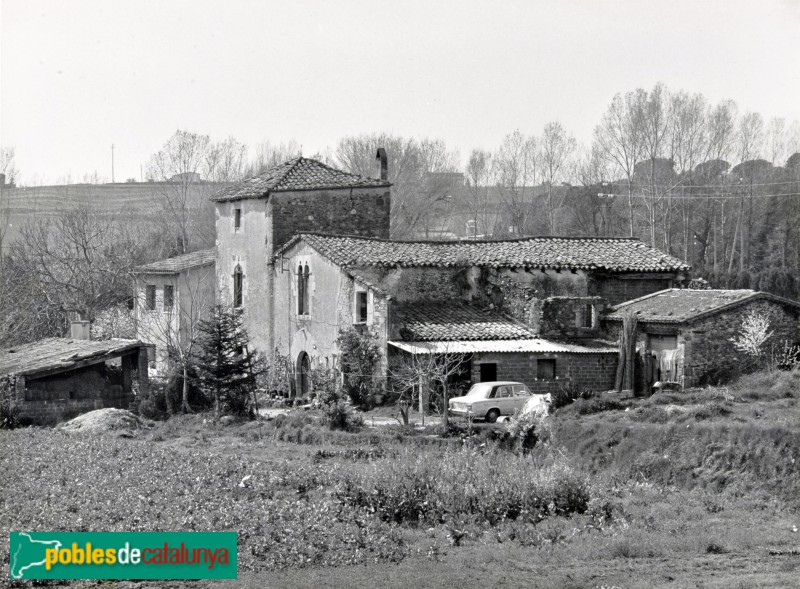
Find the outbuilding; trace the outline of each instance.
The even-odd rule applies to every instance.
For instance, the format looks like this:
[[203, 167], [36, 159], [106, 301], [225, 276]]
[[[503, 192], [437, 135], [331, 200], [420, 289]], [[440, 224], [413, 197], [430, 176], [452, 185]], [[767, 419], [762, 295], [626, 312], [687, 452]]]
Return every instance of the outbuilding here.
[[63, 421], [92, 410], [111, 407], [127, 409], [133, 399], [134, 389], [138, 388], [139, 395], [148, 393], [147, 345], [137, 340], [114, 339], [99, 341], [84, 339], [49, 338], [43, 340], [0, 350], [0, 384], [12, 407], [23, 424], [47, 425]]
[[611, 338], [618, 336], [625, 315], [636, 317], [637, 327], [637, 350], [640, 362], [639, 383], [646, 390], [656, 382], [674, 382], [686, 387], [712, 384], [732, 378], [752, 359], [736, 347], [733, 342], [741, 333], [744, 321], [750, 314], [767, 319], [769, 336], [764, 343], [764, 352], [768, 355], [778, 354], [787, 343], [792, 344], [800, 341], [800, 303], [767, 293], [750, 290], [717, 290], [667, 289], [616, 305], [603, 317], [603, 322]]

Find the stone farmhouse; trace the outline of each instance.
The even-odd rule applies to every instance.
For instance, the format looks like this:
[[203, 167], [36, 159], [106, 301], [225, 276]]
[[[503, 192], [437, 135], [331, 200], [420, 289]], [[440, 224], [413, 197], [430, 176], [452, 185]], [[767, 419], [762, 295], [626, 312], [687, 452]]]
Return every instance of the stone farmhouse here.
[[530, 238], [503, 241], [435, 242], [401, 242], [382, 239], [301, 232], [275, 253], [270, 264], [274, 277], [274, 310], [270, 347], [290, 354], [301, 394], [307, 379], [304, 374], [310, 367], [336, 364], [338, 331], [353, 327], [375, 333], [387, 362], [400, 354], [462, 354], [472, 381], [520, 380], [536, 391], [548, 392], [570, 383], [606, 391], [614, 385], [617, 350], [613, 343], [601, 340], [600, 315], [607, 304], [674, 284], [688, 267], [682, 262], [632, 239], [606, 238]]
[[[687, 283], [688, 264], [632, 238], [529, 237], [494, 241], [395, 241], [389, 239], [391, 199], [385, 151], [378, 150], [376, 178], [347, 173], [301, 156], [214, 194], [216, 209], [215, 296], [239, 311], [254, 347], [268, 355], [275, 353], [289, 357], [294, 394], [305, 394], [314, 387], [309, 375], [314, 367], [337, 366], [339, 352], [336, 341], [341, 330], [369, 331], [377, 340], [383, 356], [375, 377], [384, 378], [392, 361], [419, 354], [458, 354], [472, 382], [502, 379], [523, 381], [534, 391], [547, 392], [571, 385], [599, 390], [613, 389], [618, 353], [617, 340], [620, 317], [681, 293], [671, 321], [659, 321], [661, 305], [654, 316], [640, 311], [640, 346], [651, 364], [644, 388], [661, 375], [653, 371], [652, 351], [681, 346], [685, 353], [682, 368], [690, 385], [716, 358], [702, 352], [701, 336], [706, 322], [725, 321], [729, 330], [741, 323], [741, 310], [750, 305], [767, 305], [796, 325], [796, 303], [753, 292], [740, 306], [727, 304], [719, 290], [701, 296], [678, 288]], [[157, 308], [160, 289], [191, 266], [192, 261], [176, 259], [168, 272], [163, 261], [140, 269], [137, 299]], [[202, 267], [211, 267], [211, 252], [204, 252]], [[693, 296], [711, 297], [701, 304], [688, 300]]]
[[676, 382], [686, 387], [715, 383], [720, 377], [737, 373], [748, 361], [746, 354], [736, 348], [731, 340], [735, 338], [746, 316], [753, 313], [768, 319], [772, 334], [765, 344], [776, 354], [787, 343], [791, 344], [800, 341], [800, 303], [767, 293], [750, 290], [715, 290], [667, 289], [615, 305], [602, 320], [610, 337], [615, 339], [626, 313], [637, 317], [637, 344], [641, 360], [639, 390], [650, 390], [655, 382]]

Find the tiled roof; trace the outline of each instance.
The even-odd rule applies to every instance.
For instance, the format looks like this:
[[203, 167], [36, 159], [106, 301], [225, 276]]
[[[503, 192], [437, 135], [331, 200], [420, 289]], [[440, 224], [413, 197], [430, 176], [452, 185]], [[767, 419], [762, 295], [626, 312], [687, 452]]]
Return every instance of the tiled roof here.
[[636, 315], [639, 322], [662, 323], [681, 323], [719, 312], [728, 308], [759, 299], [771, 300], [800, 308], [800, 303], [767, 293], [750, 290], [705, 290], [683, 289], [668, 289], [616, 305], [604, 318], [619, 321], [628, 313]]
[[100, 340], [77, 340], [62, 338], [49, 338], [32, 343], [17, 346], [0, 350], [0, 375], [8, 375], [15, 374], [19, 375], [32, 374], [56, 369], [66, 371], [73, 367], [77, 363], [92, 359], [99, 361], [114, 357], [123, 352], [138, 348], [143, 345], [140, 341], [120, 339]]
[[392, 311], [394, 321], [401, 326], [400, 331], [402, 339], [409, 341], [439, 340], [443, 341], [464, 340], [506, 340], [532, 337], [532, 333], [523, 325], [491, 311], [483, 310], [457, 302], [417, 302], [398, 305]]
[[325, 235], [316, 233], [302, 233], [294, 238], [276, 253], [278, 257], [300, 239], [304, 240], [320, 253], [338, 265], [345, 267], [400, 266], [458, 267], [463, 266], [515, 267], [650, 272], [687, 270], [691, 267], [684, 262], [663, 252], [652, 248], [633, 238], [591, 238], [533, 237], [514, 240], [480, 241], [395, 241], [361, 237]]
[[391, 186], [388, 181], [352, 174], [335, 169], [311, 158], [297, 157], [239, 183], [226, 187], [210, 198], [215, 202], [255, 198], [266, 198], [270, 192], [340, 188], [385, 187]]
[[202, 250], [179, 256], [155, 262], [135, 268], [134, 272], [137, 274], [174, 274], [192, 268], [212, 264], [215, 262], [215, 250], [211, 249], [207, 250]]
[[482, 353], [580, 353], [585, 354], [589, 353], [618, 354], [618, 349], [612, 344], [594, 345], [567, 344], [536, 338], [534, 339], [499, 340], [469, 341], [435, 341], [413, 342], [391, 341], [387, 342], [392, 346], [413, 354], [459, 354]]

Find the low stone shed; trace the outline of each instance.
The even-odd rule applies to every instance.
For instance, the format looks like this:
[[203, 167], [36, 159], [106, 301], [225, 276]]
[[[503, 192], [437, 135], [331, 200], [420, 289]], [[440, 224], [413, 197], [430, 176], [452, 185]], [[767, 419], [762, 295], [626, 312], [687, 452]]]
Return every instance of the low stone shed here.
[[602, 319], [611, 339], [619, 335], [624, 315], [631, 314], [637, 318], [637, 348], [640, 360], [651, 365], [643, 370], [647, 387], [657, 381], [673, 381], [681, 383], [685, 387], [716, 383], [736, 376], [749, 360], [744, 353], [736, 349], [732, 340], [739, 334], [745, 317], [752, 312], [769, 320], [769, 330], [773, 333], [764, 344], [766, 354], [778, 353], [786, 343], [800, 342], [800, 303], [767, 293], [750, 290], [714, 290], [668, 289], [616, 305]]
[[136, 340], [115, 339], [100, 341], [60, 338], [49, 338], [40, 341], [0, 350], [0, 385], [23, 424], [45, 425], [54, 424], [92, 410], [104, 408], [127, 408], [133, 399], [134, 383], [138, 385], [139, 392], [145, 394], [148, 390], [148, 358], [146, 345]]

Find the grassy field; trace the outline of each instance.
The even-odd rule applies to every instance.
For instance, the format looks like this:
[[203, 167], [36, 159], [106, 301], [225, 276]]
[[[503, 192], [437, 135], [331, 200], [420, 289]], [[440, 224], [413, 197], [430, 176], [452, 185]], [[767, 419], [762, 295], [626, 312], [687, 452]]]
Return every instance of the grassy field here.
[[[468, 443], [385, 427], [353, 433], [329, 432], [309, 412], [269, 421], [216, 426], [203, 414], [174, 418], [132, 438], [68, 433], [33, 428], [0, 433], [0, 469], [3, 578], [8, 579], [8, 531], [15, 530], [233, 530], [239, 532], [239, 587], [248, 587], [670, 587], [800, 587], [800, 423], [800, 373], [751, 376], [727, 390], [708, 389], [628, 401], [580, 400], [559, 410], [551, 417], [551, 431], [528, 457], [496, 449], [485, 429]], [[211, 582], [103, 583], [103, 587], [218, 587]]]

